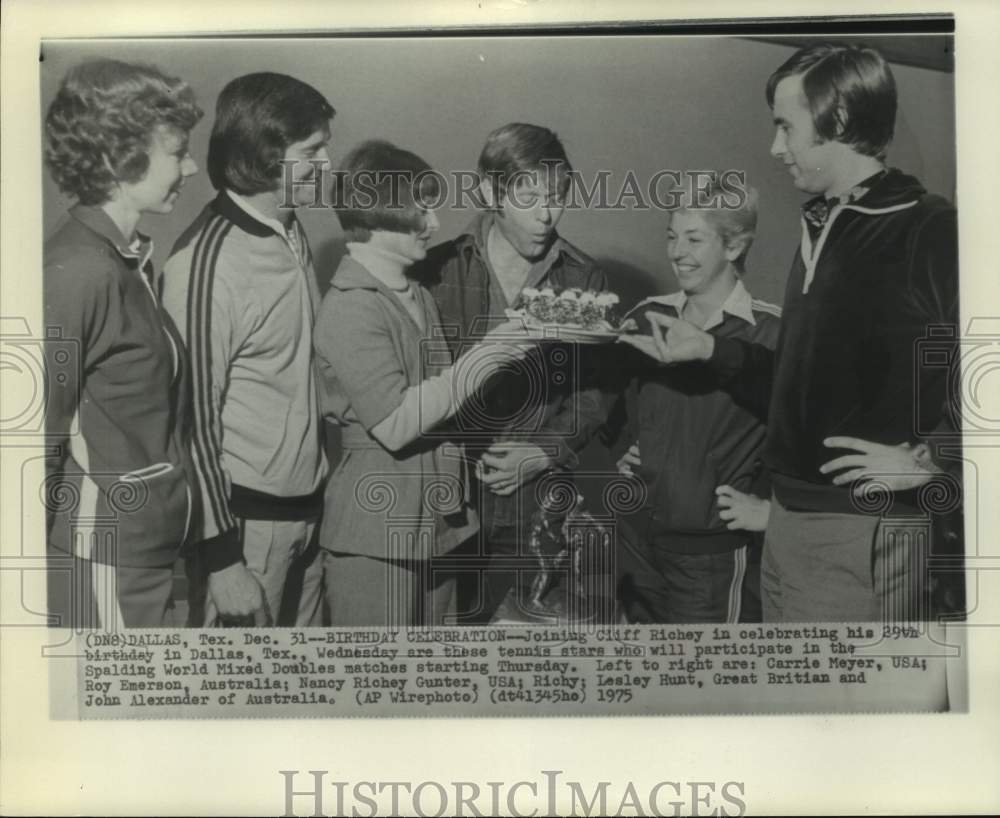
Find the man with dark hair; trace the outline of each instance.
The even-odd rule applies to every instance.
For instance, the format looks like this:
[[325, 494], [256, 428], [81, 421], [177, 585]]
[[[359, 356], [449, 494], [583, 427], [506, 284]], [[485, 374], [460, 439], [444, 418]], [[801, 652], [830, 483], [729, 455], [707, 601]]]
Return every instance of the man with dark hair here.
[[[487, 207], [461, 236], [432, 249], [416, 274], [432, 289], [446, 330], [451, 328], [455, 354], [505, 320], [504, 310], [517, 304], [523, 288], [605, 290], [605, 276], [590, 258], [557, 234], [556, 227], [563, 214], [572, 170], [561, 140], [549, 129], [531, 124], [513, 123], [498, 128], [488, 136], [479, 160], [480, 191]], [[482, 402], [476, 401], [459, 416], [460, 429], [474, 437], [468, 449], [479, 464], [482, 542], [490, 558], [478, 604], [464, 605], [470, 619], [488, 620], [514, 585], [530, 519], [539, 502], [535, 492], [537, 477], [552, 469], [571, 470], [578, 464], [577, 453], [604, 418], [597, 387], [583, 389], [579, 377], [587, 368], [576, 347], [546, 344], [532, 351], [522, 366], [499, 373], [487, 387]]]
[[[254, 621], [290, 625], [319, 624], [322, 570], [315, 536], [327, 467], [319, 419], [311, 339], [319, 298], [308, 241], [295, 215], [295, 207], [310, 204], [318, 192], [334, 110], [319, 92], [291, 76], [259, 72], [233, 79], [219, 96], [207, 165], [218, 194], [180, 238], [165, 268], [164, 302], [187, 340], [191, 362], [194, 411], [193, 458], [203, 497], [202, 540], [188, 566], [194, 589], [190, 621], [194, 626], [254, 616]], [[200, 611], [206, 576], [208, 597]]]
[[770, 153], [787, 167], [797, 189], [814, 196], [803, 206], [801, 248], [795, 257], [786, 290], [781, 333], [775, 353], [745, 341], [712, 336], [677, 318], [650, 314], [657, 357], [664, 363], [709, 359], [741, 398], [768, 406], [768, 428], [764, 459], [771, 473], [774, 496], [766, 535], [762, 571], [764, 618], [770, 621], [900, 620], [926, 617], [924, 553], [908, 537], [891, 536], [877, 514], [865, 513], [873, 504], [872, 492], [887, 492], [893, 514], [921, 513], [918, 493], [945, 465], [916, 427], [952, 429], [947, 393], [948, 367], [923, 368], [918, 346], [932, 327], [956, 328], [958, 313], [957, 224], [955, 208], [942, 197], [928, 193], [915, 178], [885, 167], [882, 160], [893, 133], [897, 93], [890, 68], [875, 50], [842, 45], [818, 45], [796, 52], [767, 82], [767, 97], [777, 129]]

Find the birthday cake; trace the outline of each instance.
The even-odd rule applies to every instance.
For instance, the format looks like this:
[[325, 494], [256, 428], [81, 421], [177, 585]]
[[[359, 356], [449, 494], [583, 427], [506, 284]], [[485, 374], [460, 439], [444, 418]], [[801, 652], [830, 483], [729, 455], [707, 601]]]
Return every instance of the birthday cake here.
[[558, 292], [551, 288], [524, 288], [515, 308], [539, 324], [552, 324], [596, 331], [611, 331], [619, 320], [615, 309], [620, 299], [614, 293], [568, 288]]

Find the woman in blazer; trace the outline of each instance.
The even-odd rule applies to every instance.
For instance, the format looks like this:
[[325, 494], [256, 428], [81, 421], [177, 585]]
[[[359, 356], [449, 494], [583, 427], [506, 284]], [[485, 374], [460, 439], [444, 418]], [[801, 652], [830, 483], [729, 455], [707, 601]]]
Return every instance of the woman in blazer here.
[[314, 334], [325, 417], [341, 425], [343, 455], [327, 486], [320, 541], [324, 550], [327, 597], [333, 625], [429, 625], [441, 623], [452, 602], [454, 579], [433, 562], [478, 532], [478, 520], [470, 502], [466, 462], [446, 423], [491, 372], [524, 354], [530, 345], [515, 324], [505, 324], [453, 363], [434, 300], [423, 286], [407, 277], [408, 267], [425, 257], [428, 241], [439, 226], [434, 212], [425, 205], [439, 194], [436, 177], [424, 160], [387, 142], [369, 141], [355, 148], [342, 164], [334, 203], [349, 249], [336, 272], [322, 306]]

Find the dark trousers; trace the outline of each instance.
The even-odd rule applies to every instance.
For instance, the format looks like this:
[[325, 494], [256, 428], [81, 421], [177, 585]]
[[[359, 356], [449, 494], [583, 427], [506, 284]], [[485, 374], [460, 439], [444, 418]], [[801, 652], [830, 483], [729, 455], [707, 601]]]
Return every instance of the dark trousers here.
[[488, 624], [509, 595], [514, 595], [510, 601], [515, 611], [519, 600], [526, 600], [531, 581], [538, 567], [536, 561], [526, 550], [528, 532], [517, 525], [494, 525], [482, 530], [479, 537], [474, 537], [443, 559], [455, 563], [457, 614], [459, 624]]
[[538, 506], [534, 498], [537, 483], [532, 482], [520, 489], [520, 497], [498, 498], [477, 481], [472, 488], [478, 498], [477, 507], [481, 525], [479, 533], [445, 556], [443, 564], [455, 565], [457, 623], [469, 625], [488, 624], [515, 587], [519, 596], [525, 598], [537, 565], [527, 550], [527, 539], [530, 531], [532, 514]]
[[746, 544], [734, 550], [693, 554], [671, 551], [659, 540], [655, 543], [623, 526], [619, 531], [619, 596], [629, 622], [646, 624], [671, 623], [722, 623], [755, 622], [761, 620], [760, 579], [761, 547], [748, 532]]

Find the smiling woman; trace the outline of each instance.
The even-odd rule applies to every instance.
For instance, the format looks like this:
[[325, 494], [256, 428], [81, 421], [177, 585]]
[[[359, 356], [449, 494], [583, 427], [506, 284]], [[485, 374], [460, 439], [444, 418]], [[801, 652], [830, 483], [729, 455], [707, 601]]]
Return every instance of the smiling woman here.
[[144, 213], [167, 213], [172, 211], [177, 200], [186, 178], [196, 173], [198, 168], [188, 149], [188, 133], [167, 125], [158, 125], [151, 134], [147, 153], [149, 165], [144, 177], [135, 182], [124, 181], [119, 184], [118, 195], [104, 205], [116, 223], [124, 223], [133, 216], [136, 220]]
[[[47, 434], [56, 454], [48, 462], [48, 496], [57, 498], [69, 491], [77, 502], [49, 504], [50, 559], [74, 570], [50, 572], [50, 606], [58, 625], [148, 628], [170, 624], [172, 567], [187, 537], [193, 512], [185, 404], [187, 386], [184, 349], [178, 332], [159, 302], [151, 263], [152, 243], [136, 229], [143, 214], [171, 212], [186, 178], [198, 170], [188, 151], [188, 134], [202, 114], [188, 85], [151, 67], [101, 59], [79, 65], [66, 75], [46, 117], [46, 160], [56, 184], [79, 201], [45, 246], [44, 294], [46, 321], [77, 354], [68, 366], [50, 367], [47, 406]], [[112, 542], [89, 535], [93, 519], [113, 518], [117, 536]], [[88, 594], [80, 606], [73, 583], [59, 580], [70, 577]], [[75, 419], [81, 435], [71, 435]]]

